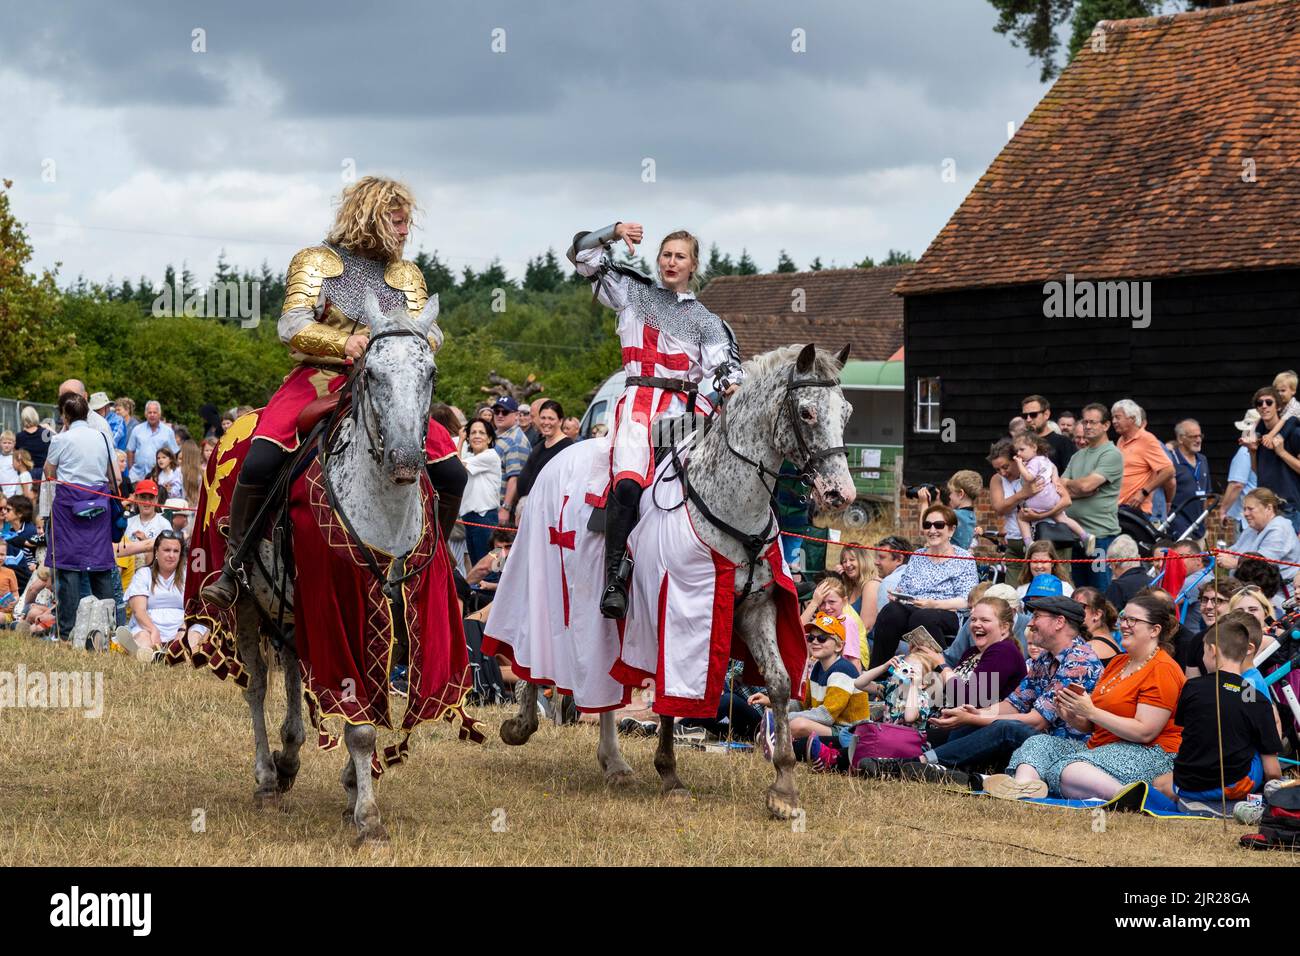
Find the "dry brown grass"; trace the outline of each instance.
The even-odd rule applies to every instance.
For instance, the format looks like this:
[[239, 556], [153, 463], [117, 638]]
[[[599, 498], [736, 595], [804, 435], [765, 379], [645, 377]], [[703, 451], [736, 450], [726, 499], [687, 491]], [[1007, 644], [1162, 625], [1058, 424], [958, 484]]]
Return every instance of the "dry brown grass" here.
[[[410, 764], [384, 775], [378, 794], [393, 844], [379, 851], [352, 851], [352, 828], [341, 823], [340, 753], [305, 748], [302, 772], [283, 812], [252, 808], [251, 736], [246, 707], [235, 689], [205, 674], [134, 663], [117, 655], [96, 656], [6, 635], [0, 638], [0, 671], [103, 668], [106, 710], [100, 720], [64, 710], [5, 710], [0, 754], [0, 865], [334, 865], [370, 862], [389, 864], [810, 864], [837, 861], [871, 864], [1007, 865], [1085, 863], [1093, 865], [1266, 865], [1293, 862], [1281, 854], [1248, 853], [1235, 847], [1241, 826], [1204, 822], [1161, 822], [1134, 816], [1109, 816], [1104, 833], [1093, 832], [1090, 814], [968, 798], [919, 784], [879, 783], [798, 772], [807, 830], [766, 818], [761, 797], [772, 773], [760, 757], [680, 752], [680, 770], [695, 798], [685, 805], [668, 805], [659, 799], [650, 740], [627, 742], [625, 750], [638, 775], [628, 790], [607, 791], [595, 764], [595, 727], [543, 727], [528, 747], [508, 749], [494, 735], [504, 709], [483, 712], [494, 736], [483, 747], [456, 742], [445, 725], [416, 732]], [[206, 812], [206, 832], [190, 832], [194, 809]], [[494, 809], [503, 808], [506, 832], [492, 832]], [[271, 713], [277, 726], [283, 693], [277, 684]]]

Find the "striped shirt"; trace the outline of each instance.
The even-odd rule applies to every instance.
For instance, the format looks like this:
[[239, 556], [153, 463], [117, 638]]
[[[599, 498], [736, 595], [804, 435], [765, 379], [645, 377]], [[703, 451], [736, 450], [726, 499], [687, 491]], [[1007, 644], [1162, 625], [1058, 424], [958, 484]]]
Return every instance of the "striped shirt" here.
[[856, 688], [854, 683], [859, 671], [848, 661], [841, 656], [827, 669], [821, 661], [816, 662], [806, 684], [802, 707], [806, 710], [821, 706], [827, 709], [835, 726], [851, 726], [870, 719], [868, 694]]

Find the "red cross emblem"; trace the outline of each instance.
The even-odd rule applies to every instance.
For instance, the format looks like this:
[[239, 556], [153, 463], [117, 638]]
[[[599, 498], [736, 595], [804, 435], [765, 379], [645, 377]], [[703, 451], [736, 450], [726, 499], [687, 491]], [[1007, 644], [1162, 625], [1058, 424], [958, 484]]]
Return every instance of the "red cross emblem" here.
[[563, 555], [564, 550], [575, 550], [575, 531], [571, 530], [567, 531], [563, 530], [564, 509], [569, 499], [566, 494], [562, 504], [558, 527], [549, 527], [549, 543], [560, 548], [560, 560], [564, 622], [566, 629], [570, 622], [570, 609], [566, 570]]

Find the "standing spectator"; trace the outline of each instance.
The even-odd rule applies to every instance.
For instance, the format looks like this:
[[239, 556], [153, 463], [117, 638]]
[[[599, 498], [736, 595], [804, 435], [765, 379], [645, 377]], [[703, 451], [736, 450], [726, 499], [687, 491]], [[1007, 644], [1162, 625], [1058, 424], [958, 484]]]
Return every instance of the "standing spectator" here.
[[7, 497], [18, 495], [24, 491], [18, 470], [14, 465], [13, 456], [15, 447], [16, 437], [11, 430], [0, 431], [0, 495]]
[[[1108, 437], [1110, 414], [1104, 405], [1093, 403], [1082, 409], [1082, 421], [1089, 444], [1075, 453], [1063, 474], [1063, 484], [1072, 501], [1068, 513], [1090, 534], [1096, 536], [1096, 549], [1103, 554], [1120, 531], [1117, 513], [1118, 500], [1124, 473], [1124, 458]], [[1093, 586], [1104, 591], [1110, 580], [1110, 574], [1104, 565], [1097, 571], [1093, 565], [1076, 565], [1076, 583]], [[1083, 554], [1081, 550], [1074, 552], [1084, 558], [1094, 558], [1097, 554]]]
[[1074, 428], [1077, 423], [1077, 418], [1073, 412], [1069, 411], [1064, 411], [1057, 417], [1057, 424], [1062, 435], [1069, 437], [1073, 435]]
[[1073, 441], [1064, 434], [1058, 433], [1051, 428], [1051, 403], [1043, 396], [1034, 394], [1026, 397], [1021, 401], [1021, 413], [1025, 420], [1027, 431], [1045, 440], [1051, 448], [1050, 458], [1058, 473], [1064, 472], [1070, 459], [1076, 451]]
[[1074, 425], [1072, 431], [1073, 444], [1077, 450], [1087, 447], [1089, 442], [1087, 431], [1082, 420], [1077, 420]]
[[145, 405], [145, 421], [139, 424], [130, 434], [126, 448], [130, 478], [134, 483], [147, 476], [157, 463], [157, 452], [162, 447], [174, 453], [180, 450], [173, 429], [162, 421], [161, 404], [152, 400]]
[[1242, 497], [1257, 487], [1257, 479], [1254, 469], [1249, 443], [1254, 440], [1256, 426], [1260, 418], [1259, 412], [1252, 408], [1245, 415], [1241, 421], [1233, 423], [1241, 434], [1238, 448], [1230, 464], [1226, 490], [1219, 504], [1218, 519], [1222, 525], [1232, 522], [1238, 536], [1247, 529], [1242, 514]]
[[460, 454], [468, 476], [460, 507], [460, 516], [466, 522], [465, 529], [466, 545], [471, 567], [477, 564], [490, 551], [492, 528], [477, 525], [497, 526], [502, 462], [495, 449], [496, 432], [492, 422], [474, 418], [466, 427], [466, 439], [462, 446]]
[[[1108, 549], [1107, 554], [1113, 579], [1104, 593], [1107, 600], [1117, 608], [1124, 608], [1137, 593], [1150, 584], [1150, 580], [1140, 558], [1138, 546], [1131, 536], [1124, 534], [1115, 538]], [[1172, 640], [1172, 633], [1167, 636]]]
[[501, 496], [498, 519], [500, 524], [508, 524], [518, 496], [517, 487], [518, 478], [527, 463], [532, 447], [528, 439], [518, 425], [518, 402], [509, 395], [498, 397], [492, 408], [493, 418], [497, 435], [495, 449], [502, 461], [502, 473]]
[[1057, 468], [1047, 455], [1049, 444], [1040, 436], [1028, 432], [1012, 440], [1022, 483], [1036, 489], [1033, 495], [1024, 502], [1017, 512], [1017, 521], [1021, 539], [1027, 541], [1036, 540], [1038, 525], [1044, 521], [1051, 521], [1061, 525], [1073, 534], [1086, 553], [1091, 551], [1097, 542], [1095, 536], [1085, 531], [1081, 525], [1067, 513], [1070, 502], [1068, 496], [1061, 493]]
[[528, 439], [531, 446], [535, 448], [543, 439], [543, 435], [534, 418], [532, 407], [529, 403], [519, 403], [517, 424]]
[[127, 438], [126, 425], [125, 421], [116, 411], [106, 392], [99, 391], [90, 396], [89, 403], [91, 410], [99, 414], [109, 425], [113, 435], [113, 446], [124, 450]]
[[572, 439], [565, 437], [560, 429], [560, 423], [564, 416], [562, 406], [554, 400], [546, 400], [540, 404], [536, 419], [539, 441], [533, 444], [529, 457], [517, 480], [515, 501], [517, 505], [528, 495], [542, 468], [564, 449], [573, 443]]
[[[1295, 371], [1284, 371], [1276, 376], [1273, 382], [1273, 388], [1278, 393], [1279, 401], [1279, 423], [1284, 422], [1288, 419], [1300, 419], [1300, 402], [1296, 398], [1297, 385], [1300, 381]], [[1280, 430], [1280, 425], [1275, 426], [1268, 432], [1266, 437], [1275, 438]]]
[[1024, 557], [1026, 544], [1021, 535], [1018, 518], [1019, 505], [1037, 492], [1034, 487], [1026, 488], [1020, 477], [1019, 467], [1012, 440], [1000, 439], [992, 445], [987, 459], [995, 473], [988, 484], [993, 512], [1002, 517], [1006, 556], [1012, 560], [1007, 566], [1006, 581], [1013, 586], [1018, 586], [1025, 579], [1024, 565], [1017, 560]]
[[183, 496], [184, 492], [182, 477], [177, 460], [177, 452], [165, 447], [157, 449], [155, 457], [156, 464], [148, 475], [159, 486], [159, 493], [162, 498]]
[[1130, 399], [1121, 399], [1112, 406], [1114, 426], [1119, 439], [1117, 446], [1123, 458], [1123, 475], [1119, 496], [1120, 503], [1133, 505], [1148, 515], [1152, 512], [1151, 494], [1173, 477], [1174, 469], [1159, 440], [1147, 430], [1144, 410]]
[[203, 439], [212, 438], [219, 439], [223, 433], [220, 415], [214, 404], [206, 403], [200, 406], [199, 415], [204, 424]]
[[1294, 530], [1300, 532], [1300, 419], [1292, 418], [1281, 420], [1279, 410], [1282, 406], [1281, 396], [1273, 387], [1264, 387], [1255, 392], [1254, 404], [1261, 416], [1251, 445], [1252, 459], [1259, 486], [1267, 488], [1286, 502], [1278, 511], [1288, 518]]
[[[1179, 538], [1199, 515], [1210, 489], [1210, 471], [1207, 458], [1202, 452], [1202, 428], [1196, 420], [1188, 418], [1175, 424], [1175, 446], [1171, 454], [1174, 466], [1175, 491], [1168, 510], [1174, 515], [1168, 532], [1171, 537]], [[1203, 525], [1196, 537], [1201, 538], [1206, 531]], [[1200, 507], [1191, 503], [1195, 501], [1202, 502]]]
[[580, 418], [572, 416], [565, 417], [561, 424], [561, 430], [564, 436], [574, 441], [578, 441], [581, 424]]
[[131, 433], [141, 422], [135, 415], [135, 401], [129, 397], [124, 396], [117, 399], [114, 404], [116, 413], [122, 418], [124, 425], [125, 437], [119, 450], [126, 452], [126, 443]]
[[[86, 420], [90, 426], [105, 436], [111, 444], [114, 438], [112, 428], [104, 418], [93, 409], [89, 409]], [[89, 395], [83, 382], [75, 379], [70, 379], [61, 384], [58, 391], [60, 397], [69, 392], [75, 392], [85, 399], [89, 408]], [[116, 462], [114, 461], [115, 470], [116, 472]], [[120, 474], [115, 475], [120, 479]]]
[[27, 451], [31, 457], [33, 475], [42, 474], [50, 442], [54, 433], [40, 424], [39, 415], [33, 406], [24, 406], [21, 412], [21, 429], [16, 436], [15, 447]]
[[61, 640], [70, 640], [79, 602], [83, 575], [88, 577], [92, 593], [99, 599], [115, 600], [115, 589], [113, 581], [114, 563], [110, 517], [105, 497], [111, 489], [107, 480], [110, 473], [112, 456], [103, 435], [88, 425], [88, 400], [78, 391], [66, 391], [60, 395], [59, 406], [66, 429], [53, 439], [46, 463], [46, 477], [59, 481], [54, 494], [46, 563], [56, 572], [57, 632]]
[[205, 461], [198, 445], [191, 439], [181, 444], [179, 463], [181, 478], [181, 485], [183, 494], [175, 497], [183, 497], [188, 501], [197, 502], [203, 479]]

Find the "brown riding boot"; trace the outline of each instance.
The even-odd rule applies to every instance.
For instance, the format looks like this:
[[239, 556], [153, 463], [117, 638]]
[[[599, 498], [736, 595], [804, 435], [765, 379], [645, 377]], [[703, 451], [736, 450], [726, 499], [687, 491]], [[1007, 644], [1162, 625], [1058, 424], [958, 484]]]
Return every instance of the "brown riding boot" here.
[[201, 597], [206, 602], [220, 608], [228, 608], [234, 604], [239, 594], [241, 565], [236, 564], [236, 558], [249, 534], [257, 532], [252, 523], [268, 497], [266, 488], [237, 482], [230, 502], [226, 558], [218, 578], [201, 589]]

